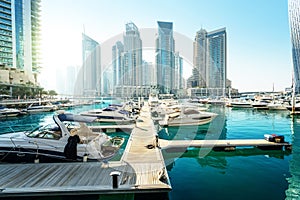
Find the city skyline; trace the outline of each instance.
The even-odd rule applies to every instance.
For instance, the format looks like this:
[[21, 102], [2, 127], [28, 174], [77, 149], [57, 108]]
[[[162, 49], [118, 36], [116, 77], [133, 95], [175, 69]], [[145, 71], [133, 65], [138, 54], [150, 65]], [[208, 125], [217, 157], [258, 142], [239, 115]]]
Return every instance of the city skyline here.
[[[291, 43], [289, 31], [287, 2], [277, 1], [270, 3], [258, 1], [246, 1], [242, 2], [214, 0], [209, 2], [201, 1], [176, 2], [170, 1], [159, 2], [155, 0], [151, 5], [143, 4], [138, 4], [134, 1], [125, 2], [117, 1], [113, 5], [99, 1], [89, 0], [88, 4], [84, 1], [79, 1], [75, 4], [68, 0], [61, 2], [55, 1], [42, 1], [43, 47], [43, 62], [46, 69], [53, 65], [58, 68], [70, 65], [77, 65], [80, 55], [80, 47], [77, 43], [84, 26], [86, 33], [101, 44], [117, 34], [124, 32], [124, 24], [132, 20], [140, 28], [149, 27], [156, 28], [156, 21], [169, 21], [174, 23], [174, 31], [185, 35], [193, 40], [195, 33], [203, 27], [209, 30], [215, 30], [226, 26], [228, 37], [228, 71], [227, 76], [232, 82], [232, 86], [240, 91], [271, 91], [273, 84], [277, 91], [291, 86], [292, 68]], [[55, 46], [52, 41], [55, 41], [62, 46], [54, 52]], [[54, 56], [59, 64], [53, 62]], [[95, 12], [99, 8], [104, 12]], [[231, 12], [234, 6], [236, 12]], [[73, 5], [69, 7], [60, 5]], [[177, 12], [186, 14], [174, 14]], [[93, 20], [96, 18], [101, 20]]]

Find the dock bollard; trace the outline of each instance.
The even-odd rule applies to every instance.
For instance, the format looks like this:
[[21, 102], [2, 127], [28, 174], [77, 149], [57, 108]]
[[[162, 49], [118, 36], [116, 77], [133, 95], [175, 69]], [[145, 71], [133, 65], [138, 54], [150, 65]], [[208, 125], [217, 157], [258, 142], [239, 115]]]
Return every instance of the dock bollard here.
[[110, 176], [112, 176], [112, 184], [113, 188], [118, 188], [118, 175], [119, 177], [121, 173], [118, 171], [114, 171], [110, 173]]

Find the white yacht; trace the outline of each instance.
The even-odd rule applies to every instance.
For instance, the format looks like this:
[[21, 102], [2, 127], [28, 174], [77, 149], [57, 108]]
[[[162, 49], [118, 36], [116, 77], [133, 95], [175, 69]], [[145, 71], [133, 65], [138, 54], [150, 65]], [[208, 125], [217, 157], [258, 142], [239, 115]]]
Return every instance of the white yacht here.
[[287, 110], [287, 106], [286, 108], [287, 105], [283, 105], [285, 104], [279, 102], [273, 101], [273, 102], [268, 104], [267, 106], [269, 110]]
[[0, 118], [5, 117], [13, 117], [18, 116], [21, 112], [20, 110], [12, 108], [0, 108]]
[[118, 137], [110, 137], [101, 132], [93, 132], [84, 124], [92, 122], [97, 118], [70, 114], [60, 114], [52, 116], [55, 124], [48, 124], [44, 126], [40, 126], [31, 131], [27, 131], [4, 134], [0, 135], [0, 162], [17, 163], [23, 162], [32, 163], [38, 159], [38, 162], [58, 162], [83, 161], [84, 159], [91, 161], [106, 160], [114, 156], [124, 142], [124, 138]]
[[252, 103], [252, 107], [256, 109], [265, 109], [263, 110], [268, 109], [268, 104], [271, 102], [264, 100], [260, 100], [256, 101]]
[[53, 105], [49, 103], [44, 105], [36, 103], [29, 105], [29, 107], [23, 111], [26, 111], [24, 112], [32, 113], [47, 112], [57, 110], [57, 106], [55, 105]]
[[110, 106], [103, 109], [95, 109], [79, 113], [81, 114], [79, 115], [96, 117], [96, 121], [101, 122], [114, 122], [119, 124], [123, 124], [134, 123], [136, 119], [136, 115], [130, 111], [124, 110], [123, 109], [116, 106]]
[[252, 103], [252, 102], [244, 100], [241, 100], [237, 101], [231, 101], [228, 106], [235, 108], [253, 108]]
[[191, 108], [185, 108], [178, 111], [176, 111], [172, 113], [165, 114], [164, 119], [159, 121], [160, 126], [192, 126], [196, 125], [196, 126], [210, 123], [217, 115], [216, 113], [198, 111], [197, 109]]

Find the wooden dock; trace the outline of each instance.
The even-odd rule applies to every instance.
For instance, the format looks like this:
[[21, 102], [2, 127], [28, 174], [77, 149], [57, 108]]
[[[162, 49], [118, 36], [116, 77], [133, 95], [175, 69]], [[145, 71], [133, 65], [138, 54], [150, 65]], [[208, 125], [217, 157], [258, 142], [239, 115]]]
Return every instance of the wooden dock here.
[[[156, 141], [157, 131], [151, 118], [150, 112], [148, 106], [144, 106], [139, 118], [136, 123], [136, 127], [134, 128], [132, 132], [125, 150], [121, 159], [124, 162], [129, 163], [134, 170], [137, 176], [137, 184], [139, 188], [158, 187], [158, 188], [171, 189], [170, 183], [162, 154], [160, 148], [156, 148]], [[145, 180], [144, 174], [152, 174], [151, 180]], [[159, 174], [159, 176], [156, 175]]]
[[[141, 113], [139, 121], [133, 130], [123, 155], [120, 161], [102, 162], [63, 163], [13, 164], [2, 164], [0, 168], [0, 197], [41, 196], [72, 195], [90, 195], [134, 193], [165, 193], [171, 190], [169, 179], [160, 148], [148, 148], [155, 140], [156, 131], [147, 106], [145, 106]], [[116, 188], [113, 184], [114, 182], [111, 173], [119, 174], [116, 180]]]

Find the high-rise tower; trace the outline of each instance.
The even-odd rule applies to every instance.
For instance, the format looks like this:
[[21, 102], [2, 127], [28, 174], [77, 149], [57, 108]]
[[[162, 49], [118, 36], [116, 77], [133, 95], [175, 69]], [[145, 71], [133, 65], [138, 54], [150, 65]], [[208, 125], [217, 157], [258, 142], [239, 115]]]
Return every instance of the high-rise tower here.
[[113, 84], [114, 88], [116, 86], [123, 85], [124, 77], [123, 78], [124, 72], [122, 57], [124, 52], [124, 46], [121, 41], [117, 41], [115, 45], [112, 48], [112, 56], [113, 74]]
[[86, 95], [100, 95], [101, 89], [101, 58], [100, 47], [99, 43], [94, 40], [85, 34], [82, 34], [82, 61], [83, 65], [81, 73], [82, 73], [82, 78], [83, 94]]
[[142, 41], [140, 37], [140, 33], [136, 25], [132, 22], [126, 24], [126, 31], [124, 37], [123, 35], [124, 43], [124, 68], [127, 78], [126, 76], [126, 80], [124, 83], [125, 85], [134, 86], [141, 86], [143, 81], [142, 78], [142, 69], [143, 65], [142, 60]]
[[289, 16], [290, 26], [290, 30], [292, 46], [293, 67], [294, 75], [295, 87], [295, 91], [298, 95], [300, 92], [300, 1], [298, 0], [289, 0], [288, 2]]
[[206, 30], [202, 29], [196, 33], [194, 44], [194, 48], [193, 63], [194, 65], [192, 81], [192, 86], [195, 87], [211, 89], [210, 95], [214, 90], [217, 94], [212, 95], [220, 95], [224, 96], [225, 94], [227, 74], [227, 42], [226, 29], [222, 28], [211, 32], [206, 32]]
[[29, 79], [33, 80], [32, 74], [36, 74], [39, 70], [40, 66], [40, 30], [40, 0], [0, 0], [0, 40], [1, 38], [0, 47], [1, 51], [0, 56], [0, 64], [9, 67], [15, 68], [23, 71], [32, 77]]
[[174, 55], [175, 51], [175, 44], [173, 36], [173, 23], [171, 22], [164, 22], [158, 21], [158, 34], [156, 40], [156, 64], [157, 80], [157, 84], [159, 87], [161, 93], [170, 93], [174, 86], [175, 76], [175, 68], [174, 70], [175, 64], [175, 59]]

